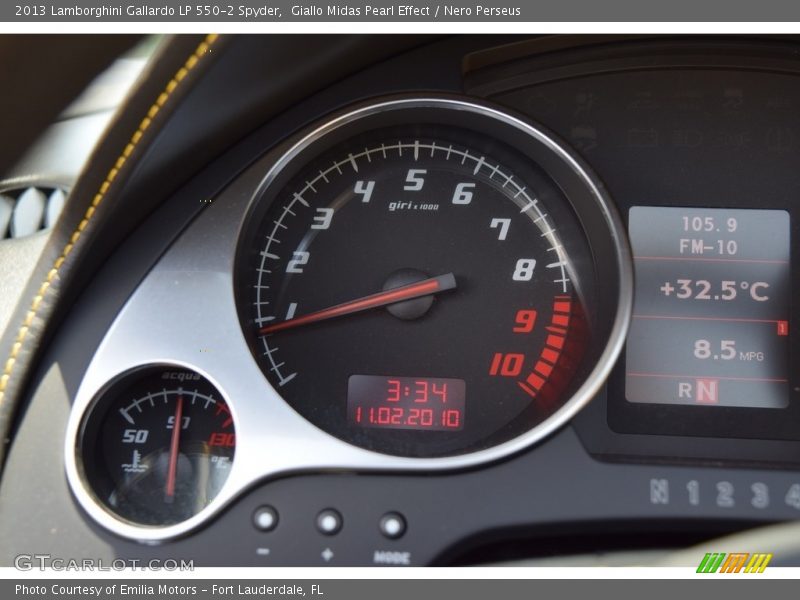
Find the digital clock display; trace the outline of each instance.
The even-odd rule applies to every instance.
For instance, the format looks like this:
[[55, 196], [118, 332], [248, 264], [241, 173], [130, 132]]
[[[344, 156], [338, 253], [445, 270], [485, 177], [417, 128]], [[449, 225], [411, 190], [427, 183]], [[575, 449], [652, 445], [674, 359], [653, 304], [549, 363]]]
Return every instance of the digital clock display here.
[[643, 403], [765, 408], [784, 408], [789, 404], [790, 260], [790, 216], [785, 210], [706, 209], [667, 207], [633, 207], [629, 214], [629, 227], [636, 272], [636, 289], [633, 319], [627, 342], [626, 395], [628, 402]]
[[443, 378], [352, 375], [348, 383], [348, 421], [357, 426], [365, 427], [438, 431], [457, 431], [464, 427], [466, 385], [464, 380]]

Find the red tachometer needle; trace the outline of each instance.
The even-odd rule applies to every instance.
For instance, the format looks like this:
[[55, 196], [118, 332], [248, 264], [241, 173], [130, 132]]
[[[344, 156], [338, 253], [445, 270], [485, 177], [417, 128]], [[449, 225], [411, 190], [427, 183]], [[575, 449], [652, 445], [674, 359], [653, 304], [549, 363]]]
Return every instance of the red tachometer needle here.
[[182, 413], [183, 397], [179, 394], [177, 398], [170, 449], [169, 461], [165, 492], [167, 502], [172, 502], [175, 492], [176, 475], [179, 449], [180, 433], [182, 426]]
[[449, 273], [407, 285], [391, 289], [353, 300], [295, 318], [263, 327], [258, 332], [263, 335], [363, 311], [452, 289], [457, 286], [453, 273]]

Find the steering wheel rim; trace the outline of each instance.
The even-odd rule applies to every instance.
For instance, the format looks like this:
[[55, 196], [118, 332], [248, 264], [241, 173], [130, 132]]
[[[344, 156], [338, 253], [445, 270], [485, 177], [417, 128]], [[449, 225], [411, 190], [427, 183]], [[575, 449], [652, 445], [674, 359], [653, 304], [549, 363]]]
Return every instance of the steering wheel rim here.
[[218, 35], [211, 34], [204, 36], [174, 36], [166, 39], [126, 100], [118, 110], [111, 124], [89, 159], [68, 199], [62, 214], [53, 229], [0, 342], [0, 475], [3, 467], [15, 418], [24, 397], [28, 380], [36, 368], [49, 334], [55, 329], [59, 316], [68, 309], [78, 275], [83, 275], [81, 268], [91, 252], [96, 233], [111, 217], [114, 205], [171, 114], [213, 61], [216, 51], [223, 43]]

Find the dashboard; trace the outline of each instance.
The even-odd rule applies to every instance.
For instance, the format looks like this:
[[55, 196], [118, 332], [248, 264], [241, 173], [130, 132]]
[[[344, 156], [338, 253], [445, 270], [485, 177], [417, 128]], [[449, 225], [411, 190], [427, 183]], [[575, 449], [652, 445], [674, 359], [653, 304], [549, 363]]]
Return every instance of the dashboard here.
[[[123, 558], [178, 557], [209, 565], [448, 565], [636, 549], [670, 549], [760, 525], [800, 519], [800, 414], [796, 320], [800, 178], [796, 157], [800, 140], [800, 41], [791, 38], [555, 36], [507, 37], [460, 36], [404, 39], [405, 46], [299, 98], [267, 120], [255, 99], [241, 107], [255, 125], [234, 142], [220, 135], [218, 152], [130, 226], [89, 280], [51, 339], [14, 432], [0, 490], [2, 561], [22, 545]], [[216, 59], [219, 73], [236, 64], [242, 80], [212, 88], [231, 102], [245, 93], [266, 54], [262, 40], [232, 38]], [[196, 114], [170, 143], [194, 145], [192, 129], [205, 127]], [[276, 41], [288, 52], [310, 35]], [[208, 131], [224, 128], [209, 111]]]

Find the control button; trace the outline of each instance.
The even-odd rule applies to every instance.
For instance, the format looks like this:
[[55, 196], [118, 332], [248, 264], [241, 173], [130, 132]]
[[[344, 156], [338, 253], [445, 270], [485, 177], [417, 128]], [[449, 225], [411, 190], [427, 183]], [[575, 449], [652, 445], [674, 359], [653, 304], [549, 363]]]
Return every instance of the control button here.
[[316, 522], [317, 527], [320, 532], [326, 535], [334, 535], [339, 532], [342, 527], [343, 521], [341, 514], [337, 511], [333, 509], [324, 509], [317, 515]]
[[406, 530], [407, 525], [403, 516], [396, 512], [388, 512], [380, 519], [379, 526], [381, 533], [386, 537], [390, 539], [397, 539], [403, 536]]
[[265, 532], [271, 531], [276, 528], [278, 521], [278, 513], [272, 506], [261, 506], [253, 513], [253, 522], [255, 527], [259, 530]]

